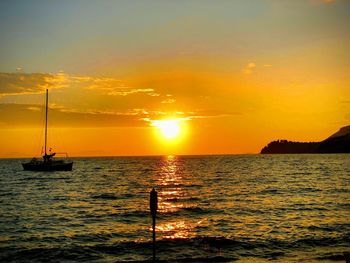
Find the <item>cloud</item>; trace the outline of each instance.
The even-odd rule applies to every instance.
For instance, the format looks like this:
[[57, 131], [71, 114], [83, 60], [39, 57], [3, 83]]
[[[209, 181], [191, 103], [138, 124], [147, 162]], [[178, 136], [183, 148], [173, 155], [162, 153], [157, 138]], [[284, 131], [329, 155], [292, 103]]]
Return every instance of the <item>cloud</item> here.
[[192, 112], [193, 113], [189, 115], [189, 118], [194, 119], [212, 118], [225, 117], [240, 115], [243, 113], [239, 112], [231, 111], [227, 111], [212, 109], [208, 109], [206, 110], [199, 110]]
[[163, 104], [171, 104], [177, 101], [174, 99], [169, 98], [167, 99], [166, 99], [160, 102]]
[[59, 73], [55, 75], [46, 73], [30, 73], [30, 74], [19, 72], [14, 73], [0, 73], [0, 96], [28, 94], [42, 93], [49, 88], [60, 88], [65, 87], [66, 77], [63, 73]]
[[125, 96], [138, 93], [144, 93], [150, 96], [159, 96], [152, 88], [137, 88], [128, 86], [121, 80], [113, 78], [103, 77], [77, 76], [73, 76], [60, 72], [56, 74], [44, 73], [24, 73], [18, 70], [16, 73], [0, 73], [0, 96], [7, 96], [42, 93], [47, 89], [74, 87], [79, 87], [88, 90], [96, 90], [101, 91], [102, 94], [113, 96]]
[[31, 106], [27, 107], [28, 110], [35, 111], [40, 111], [43, 109], [41, 107]]
[[[256, 63], [252, 62], [248, 63], [242, 70], [242, 73], [247, 74], [251, 74], [256, 72], [257, 67], [258, 67]], [[272, 65], [270, 64], [263, 64], [262, 67], [267, 69], [272, 67]]]
[[[81, 111], [72, 109], [68, 109], [61, 106], [50, 104], [49, 115], [49, 123], [50, 127], [143, 127], [148, 125], [142, 119], [147, 115], [141, 110], [137, 109], [123, 112], [93, 111]], [[41, 127], [44, 119], [44, 107], [40, 105], [18, 104], [0, 104], [0, 127], [5, 128]]]
[[136, 93], [147, 93], [151, 96], [154, 96], [154, 89], [146, 88], [143, 89], [139, 88], [133, 88], [127, 87], [129, 88], [121, 87], [117, 87], [119, 88], [114, 88], [107, 93], [107, 95], [121, 96], [125, 96]]
[[316, 4], [331, 4], [336, 2], [338, 0], [309, 0], [309, 2]]
[[256, 67], [256, 64], [254, 63], [250, 63], [247, 65], [247, 69], [248, 68], [252, 69]]
[[131, 87], [125, 84], [125, 82], [119, 79], [103, 77], [98, 77], [76, 76], [69, 76], [69, 82], [82, 85], [85, 89], [90, 90], [97, 90], [102, 92], [103, 94], [113, 96], [126, 96], [131, 94], [140, 93], [144, 93], [151, 96], [157, 96], [158, 94], [154, 92], [154, 89], [150, 88], [139, 88]]
[[172, 112], [168, 112], [156, 111], [146, 112], [145, 116], [143, 120], [151, 123], [158, 120], [171, 119], [185, 120], [188, 121], [199, 119], [217, 118], [235, 116], [243, 114], [239, 112], [228, 111], [214, 110], [195, 110], [197, 111], [180, 112], [182, 111]]
[[[49, 103], [49, 123], [50, 127], [148, 127], [152, 121], [167, 119], [178, 119], [190, 121], [198, 119], [217, 118], [239, 115], [242, 113], [229, 111], [211, 110], [201, 110], [182, 112], [184, 111], [152, 111], [141, 108], [128, 109], [123, 111], [101, 110], [92, 109], [88, 110], [83, 110], [68, 108], [60, 105]], [[0, 103], [0, 127], [3, 128], [42, 127], [43, 123], [45, 110], [43, 105], [33, 104]]]
[[244, 74], [250, 74], [254, 72], [254, 69], [258, 66], [253, 62], [249, 63], [248, 63], [242, 71]]
[[[1, 114], [0, 119], [1, 127], [24, 127], [41, 126], [43, 118], [43, 109], [41, 105], [44, 100], [44, 94], [45, 88], [56, 88], [50, 95], [49, 112], [51, 126], [78, 127], [148, 127], [150, 123], [146, 120], [155, 120], [167, 118], [184, 118], [193, 121], [209, 118], [218, 118], [236, 115], [240, 113], [221, 111], [225, 105], [215, 103], [211, 98], [215, 96], [227, 96], [226, 89], [219, 89], [204, 76], [190, 75], [180, 72], [178, 78], [172, 79], [173, 74], [169, 74], [152, 76], [145, 81], [133, 78], [122, 80], [117, 78], [71, 75], [61, 72], [57, 74], [29, 73], [2, 73], [2, 79], [5, 84], [0, 93], [0, 110]], [[256, 63], [247, 63], [247, 68], [252, 70], [256, 68]], [[23, 82], [27, 85], [24, 89]]]

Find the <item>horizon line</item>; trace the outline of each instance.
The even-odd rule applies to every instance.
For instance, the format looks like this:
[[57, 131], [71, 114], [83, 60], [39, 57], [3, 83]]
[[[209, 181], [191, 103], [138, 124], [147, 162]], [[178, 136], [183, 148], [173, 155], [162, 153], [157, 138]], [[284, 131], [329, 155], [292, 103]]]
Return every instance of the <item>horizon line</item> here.
[[[213, 154], [207, 153], [209, 154], [164, 154], [144, 155], [95, 155], [83, 156], [85, 155], [77, 156], [68, 156], [67, 159], [74, 158], [114, 158], [133, 157], [155, 157], [176, 156], [194, 156], [192, 157], [199, 156], [220, 156], [241, 155], [260, 155], [260, 153], [211, 153]], [[41, 158], [41, 156], [37, 157], [26, 157], [20, 156], [22, 157], [0, 157], [0, 159], [24, 159], [37, 158]]]

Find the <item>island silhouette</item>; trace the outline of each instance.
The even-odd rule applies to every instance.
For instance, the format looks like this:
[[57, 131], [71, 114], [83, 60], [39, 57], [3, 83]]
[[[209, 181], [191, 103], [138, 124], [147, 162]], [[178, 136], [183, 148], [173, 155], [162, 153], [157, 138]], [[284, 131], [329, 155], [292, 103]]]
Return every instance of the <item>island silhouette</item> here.
[[271, 142], [261, 150], [260, 154], [282, 154], [305, 153], [350, 153], [350, 125], [340, 128], [340, 130], [321, 142], [296, 142], [285, 140], [277, 140]]

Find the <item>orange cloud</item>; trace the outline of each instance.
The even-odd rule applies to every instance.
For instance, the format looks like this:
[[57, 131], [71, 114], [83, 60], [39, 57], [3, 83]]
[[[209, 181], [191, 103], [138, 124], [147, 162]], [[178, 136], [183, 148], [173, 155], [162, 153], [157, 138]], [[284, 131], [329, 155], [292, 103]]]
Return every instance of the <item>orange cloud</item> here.
[[250, 74], [254, 72], [254, 69], [258, 66], [253, 62], [249, 63], [248, 63], [244, 69], [241, 71], [245, 74]]
[[20, 72], [14, 73], [0, 73], [0, 96], [28, 94], [42, 93], [48, 88], [61, 88], [65, 86], [66, 78], [64, 74], [60, 73], [55, 75], [47, 73], [34, 73], [28, 74]]
[[125, 96], [137, 93], [144, 93], [153, 96], [157, 96], [160, 94], [155, 93], [153, 88], [136, 88], [127, 86], [123, 81], [115, 78], [80, 76], [71, 76], [62, 72], [56, 74], [44, 73], [29, 73], [18, 72], [14, 73], [0, 73], [0, 96], [31, 94], [42, 93], [47, 89], [72, 87], [78, 85], [88, 90], [98, 90], [107, 95], [116, 96]]
[[[49, 113], [50, 117], [51, 127], [143, 127], [148, 125], [141, 119], [145, 116], [144, 112], [137, 110], [132, 110], [124, 112], [100, 111], [83, 111], [72, 109], [68, 109], [61, 106], [50, 104], [50, 108]], [[0, 104], [0, 112], [2, 113], [0, 117], [1, 128], [40, 127], [42, 126], [42, 121], [44, 117], [44, 107], [39, 105], [23, 104]]]

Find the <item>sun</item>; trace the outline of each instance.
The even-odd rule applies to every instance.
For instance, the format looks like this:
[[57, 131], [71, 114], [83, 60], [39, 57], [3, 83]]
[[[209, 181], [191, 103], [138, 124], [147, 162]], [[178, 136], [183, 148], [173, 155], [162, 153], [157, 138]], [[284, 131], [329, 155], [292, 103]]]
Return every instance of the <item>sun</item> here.
[[172, 141], [180, 137], [181, 133], [181, 129], [180, 120], [178, 119], [172, 119], [168, 120], [158, 120], [152, 121], [152, 126], [154, 126], [158, 128], [162, 137], [167, 140]]
[[175, 122], [165, 121], [159, 125], [160, 130], [161, 128], [162, 135], [166, 138], [171, 139], [176, 137], [179, 135], [180, 129], [179, 124]]

